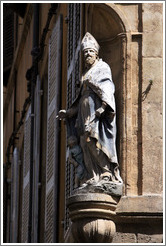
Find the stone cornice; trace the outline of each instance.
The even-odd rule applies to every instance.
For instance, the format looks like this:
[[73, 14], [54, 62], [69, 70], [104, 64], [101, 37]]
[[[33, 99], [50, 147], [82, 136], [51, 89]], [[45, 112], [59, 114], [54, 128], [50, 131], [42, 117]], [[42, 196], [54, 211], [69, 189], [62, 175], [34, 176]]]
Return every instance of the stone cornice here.
[[122, 197], [118, 205], [117, 204], [116, 215], [116, 222], [127, 223], [149, 223], [150, 221], [154, 223], [162, 220], [163, 218], [163, 197], [160, 195], [144, 195], [142, 196], [126, 196]]

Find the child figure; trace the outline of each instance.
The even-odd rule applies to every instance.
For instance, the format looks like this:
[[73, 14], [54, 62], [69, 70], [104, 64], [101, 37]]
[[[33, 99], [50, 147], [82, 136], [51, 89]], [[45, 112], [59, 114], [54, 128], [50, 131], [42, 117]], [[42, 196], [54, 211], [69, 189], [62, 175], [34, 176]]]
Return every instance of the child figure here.
[[69, 157], [68, 159], [70, 163], [74, 165], [76, 171], [75, 184], [75, 188], [78, 188], [84, 180], [85, 176], [85, 168], [83, 158], [82, 150], [81, 148], [78, 144], [77, 138], [74, 136], [70, 136], [67, 141], [67, 144], [69, 148]]

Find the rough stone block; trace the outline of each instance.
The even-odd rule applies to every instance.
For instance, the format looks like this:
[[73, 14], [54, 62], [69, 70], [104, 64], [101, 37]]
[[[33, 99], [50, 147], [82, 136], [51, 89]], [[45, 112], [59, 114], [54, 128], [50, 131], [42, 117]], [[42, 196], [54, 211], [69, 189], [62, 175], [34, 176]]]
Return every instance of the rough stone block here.
[[[142, 95], [143, 105], [144, 107], [145, 103], [161, 103], [163, 99], [163, 65], [162, 58], [143, 58], [142, 71], [143, 69], [143, 76]], [[152, 84], [150, 87], [150, 80], [152, 80]]]
[[[162, 138], [162, 130], [163, 120], [162, 109], [161, 104], [157, 103], [152, 103], [150, 104], [149, 104], [144, 107], [143, 108], [143, 132], [144, 136], [143, 137], [145, 141], [149, 140], [151, 137], [151, 141], [153, 137], [153, 139], [152, 143], [154, 144], [154, 138], [158, 137], [159, 139]], [[156, 150], [155, 153], [156, 155]]]
[[125, 233], [117, 232], [114, 237], [112, 243], [136, 243], [137, 241], [136, 235], [133, 233]]
[[162, 243], [163, 239], [163, 238], [162, 234], [151, 235], [143, 234], [138, 233], [137, 236], [137, 242], [140, 243]]
[[[163, 102], [163, 93], [162, 62], [162, 58], [143, 58], [143, 86], [142, 90], [144, 95], [144, 99], [142, 103], [142, 137], [143, 159], [143, 194], [152, 193], [158, 193], [162, 192], [162, 185], [163, 155], [162, 151], [163, 139], [162, 137], [163, 133], [163, 110], [162, 106]], [[153, 83], [149, 89], [148, 88], [150, 78]]]
[[163, 159], [162, 146], [162, 139], [155, 137], [156, 138], [143, 139], [143, 171], [142, 169], [143, 175], [143, 179], [142, 183], [143, 187], [143, 194], [158, 194], [162, 193], [163, 189], [162, 185], [163, 183], [163, 164], [162, 157]]
[[131, 28], [131, 31], [136, 32], [138, 31], [138, 4], [136, 3], [137, 4], [133, 4], [127, 3], [129, 4], [117, 4], [118, 8], [121, 9], [121, 10], [127, 18], [128, 21]]
[[144, 32], [162, 32], [162, 21], [163, 15], [163, 4], [161, 3], [154, 3], [148, 4], [150, 3], [144, 3], [143, 6], [143, 28]]
[[160, 212], [160, 214], [163, 210], [163, 200], [162, 196], [153, 195], [150, 195], [146, 196], [123, 196], [118, 204], [116, 211], [117, 214], [122, 213], [143, 213], [145, 216], [145, 213], [155, 213]]
[[163, 53], [163, 47], [162, 49], [163, 43], [163, 37], [161, 32], [151, 32], [149, 33], [144, 33], [143, 36], [143, 47], [142, 51], [143, 57], [161, 57]]

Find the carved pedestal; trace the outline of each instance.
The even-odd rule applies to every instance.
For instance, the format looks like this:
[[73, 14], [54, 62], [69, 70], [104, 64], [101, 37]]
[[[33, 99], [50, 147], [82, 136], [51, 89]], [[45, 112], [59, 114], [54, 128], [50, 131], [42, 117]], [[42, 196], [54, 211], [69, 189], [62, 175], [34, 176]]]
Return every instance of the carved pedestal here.
[[116, 229], [114, 221], [116, 213], [115, 212], [119, 198], [111, 196], [106, 194], [96, 193], [88, 193], [86, 194], [78, 194], [71, 196], [68, 200], [69, 216], [72, 222], [72, 226], [71, 230], [73, 238], [75, 243], [111, 243]]

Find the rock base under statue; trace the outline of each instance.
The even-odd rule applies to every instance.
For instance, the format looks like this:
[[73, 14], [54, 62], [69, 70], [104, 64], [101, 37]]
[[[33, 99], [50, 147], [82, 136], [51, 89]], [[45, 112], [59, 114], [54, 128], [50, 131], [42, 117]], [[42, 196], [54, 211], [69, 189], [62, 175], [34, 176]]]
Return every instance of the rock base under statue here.
[[115, 196], [111, 196], [107, 194], [97, 193], [89, 193], [83, 194], [75, 194], [68, 199], [69, 216], [72, 222], [72, 226], [71, 230], [73, 238], [75, 243], [108, 243], [112, 242], [113, 237], [116, 230], [114, 219], [116, 215], [115, 211], [120, 198]]
[[85, 187], [84, 185], [78, 188], [74, 191], [75, 194], [88, 193], [86, 192], [93, 193], [97, 193], [95, 192], [102, 193], [103, 193], [114, 196], [122, 196], [123, 183], [104, 182], [102, 184], [101, 182], [99, 183], [94, 184], [96, 185], [92, 184], [93, 185], [89, 184], [85, 184]]

